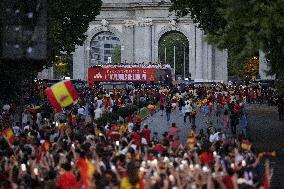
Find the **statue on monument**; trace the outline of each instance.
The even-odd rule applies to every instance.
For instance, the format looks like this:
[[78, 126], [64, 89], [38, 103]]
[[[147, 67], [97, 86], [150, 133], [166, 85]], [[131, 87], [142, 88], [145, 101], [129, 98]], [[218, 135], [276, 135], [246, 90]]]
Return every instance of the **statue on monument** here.
[[176, 19], [171, 19], [169, 23], [172, 28], [172, 29], [176, 29], [177, 23]]
[[101, 24], [103, 28], [104, 31], [107, 31], [109, 26], [109, 22], [105, 19], [102, 19]]

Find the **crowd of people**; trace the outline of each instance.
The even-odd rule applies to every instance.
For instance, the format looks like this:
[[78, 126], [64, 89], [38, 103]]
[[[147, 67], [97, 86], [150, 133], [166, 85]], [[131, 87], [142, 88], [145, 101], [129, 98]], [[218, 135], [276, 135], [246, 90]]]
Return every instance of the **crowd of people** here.
[[164, 64], [155, 62], [151, 62], [145, 63], [146, 62], [143, 62], [139, 63], [126, 63], [114, 64], [108, 63], [110, 64], [99, 65], [105, 68], [166, 68], [170, 69], [171, 67], [171, 65], [169, 64]]
[[[268, 102], [269, 95], [264, 95], [270, 91], [248, 86], [229, 86], [223, 85], [188, 87], [181, 88], [180, 86], [170, 87], [152, 85], [130, 89], [119, 89], [108, 91], [101, 88], [86, 88], [80, 92], [80, 99], [76, 104], [62, 112], [54, 112], [46, 100], [40, 95], [30, 100], [34, 104], [26, 106], [21, 115], [17, 114], [17, 104], [6, 104], [3, 108], [1, 113], [0, 122], [2, 133], [0, 140], [0, 188], [25, 188], [94, 189], [163, 189], [226, 188], [230, 189], [245, 188], [269, 188], [271, 177], [269, 162], [265, 162], [265, 170], [259, 169], [261, 160], [267, 156], [274, 156], [274, 152], [255, 153], [254, 147], [249, 140], [247, 103]], [[162, 133], [152, 132], [150, 128], [157, 125], [143, 124], [143, 117], [137, 112], [104, 125], [99, 124], [98, 120], [106, 113], [115, 112], [121, 107], [126, 107], [134, 104], [143, 105], [153, 114], [163, 115], [169, 124], [162, 127], [168, 127], [168, 132]], [[185, 144], [180, 138], [181, 129], [171, 118], [172, 111], [179, 111], [183, 114], [181, 118], [188, 127], [188, 137]], [[4, 136], [2, 131], [11, 129], [12, 134]], [[202, 116], [203, 123], [199, 123], [195, 121], [197, 116]], [[207, 124], [206, 130], [200, 128], [200, 124]]]

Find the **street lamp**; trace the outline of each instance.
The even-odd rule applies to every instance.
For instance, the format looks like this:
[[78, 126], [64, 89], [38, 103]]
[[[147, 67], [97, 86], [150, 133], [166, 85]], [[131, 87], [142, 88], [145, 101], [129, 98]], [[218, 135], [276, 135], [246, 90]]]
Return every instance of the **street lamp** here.
[[174, 76], [176, 73], [176, 51], [175, 53], [176, 49], [176, 46], [174, 44]]
[[184, 60], [183, 64], [184, 63], [183, 67], [184, 75], [183, 73], [184, 77], [185, 80], [185, 45], [184, 48]]
[[[166, 65], [167, 63], [167, 55], [166, 57], [167, 53], [166, 45], [165, 43], [164, 54], [164, 59]], [[166, 42], [165, 38], [163, 41]]]

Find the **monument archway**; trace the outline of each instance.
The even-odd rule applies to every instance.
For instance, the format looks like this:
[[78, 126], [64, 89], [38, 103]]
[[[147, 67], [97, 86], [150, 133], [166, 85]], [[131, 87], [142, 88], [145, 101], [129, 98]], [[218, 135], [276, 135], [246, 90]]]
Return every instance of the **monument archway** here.
[[189, 72], [189, 52], [188, 54], [189, 46], [189, 42], [186, 36], [182, 33], [178, 31], [172, 30], [163, 34], [160, 38], [158, 44], [158, 58], [159, 62], [171, 65], [177, 78], [188, 78], [190, 77]]
[[83, 46], [78, 46], [73, 55], [73, 79], [87, 79], [87, 69], [93, 64], [90, 64], [92, 57], [90, 56], [91, 44], [93, 37], [102, 32], [110, 32], [119, 38], [121, 46], [121, 62], [126, 63], [159, 62], [159, 39], [169, 32], [177, 32], [181, 33], [186, 37], [188, 42], [186, 66], [186, 71], [191, 78], [195, 80], [218, 80], [227, 81], [227, 52], [219, 50], [214, 46], [208, 44], [205, 39], [204, 32], [195, 26], [190, 17], [185, 17], [177, 19], [176, 16], [168, 11], [171, 4], [169, 0], [103, 0], [103, 3], [100, 15], [91, 23], [86, 34], [88, 36]]
[[121, 52], [121, 42], [119, 38], [113, 33], [108, 31], [105, 31], [98, 33], [94, 36], [93, 37], [90, 42], [90, 51], [89, 57], [90, 55], [89, 61], [90, 59], [89, 65], [91, 66], [107, 64], [116, 63], [116, 64], [121, 63], [121, 57], [117, 57], [117, 53]]

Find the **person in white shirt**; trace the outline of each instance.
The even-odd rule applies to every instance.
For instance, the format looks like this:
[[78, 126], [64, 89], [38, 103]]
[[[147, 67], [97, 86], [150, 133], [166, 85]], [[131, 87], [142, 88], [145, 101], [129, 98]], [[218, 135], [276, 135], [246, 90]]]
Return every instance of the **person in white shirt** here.
[[25, 126], [29, 120], [28, 119], [29, 115], [28, 111], [25, 110], [23, 114], [22, 115], [22, 125]]
[[219, 136], [219, 132], [215, 132], [217, 133], [212, 133], [209, 138], [209, 141], [212, 143], [219, 140], [220, 139]]
[[97, 102], [97, 106], [100, 107], [102, 106], [103, 102], [101, 98], [100, 98], [96, 100]]
[[12, 128], [15, 135], [15, 136], [19, 136], [20, 134], [20, 130], [19, 123], [15, 123], [17, 124], [13, 127]]
[[186, 104], [183, 108], [184, 118], [184, 123], [186, 123], [186, 120], [189, 115], [190, 117], [190, 111], [191, 107], [189, 103], [190, 102], [186, 102]]
[[99, 119], [102, 115], [103, 112], [102, 111], [101, 107], [98, 106], [94, 111], [95, 117], [95, 119]]
[[85, 114], [85, 110], [84, 107], [80, 107], [78, 110], [78, 114], [83, 115]]
[[41, 129], [42, 124], [41, 126], [42, 120], [42, 118], [41, 113], [37, 113], [36, 116], [36, 123]]

